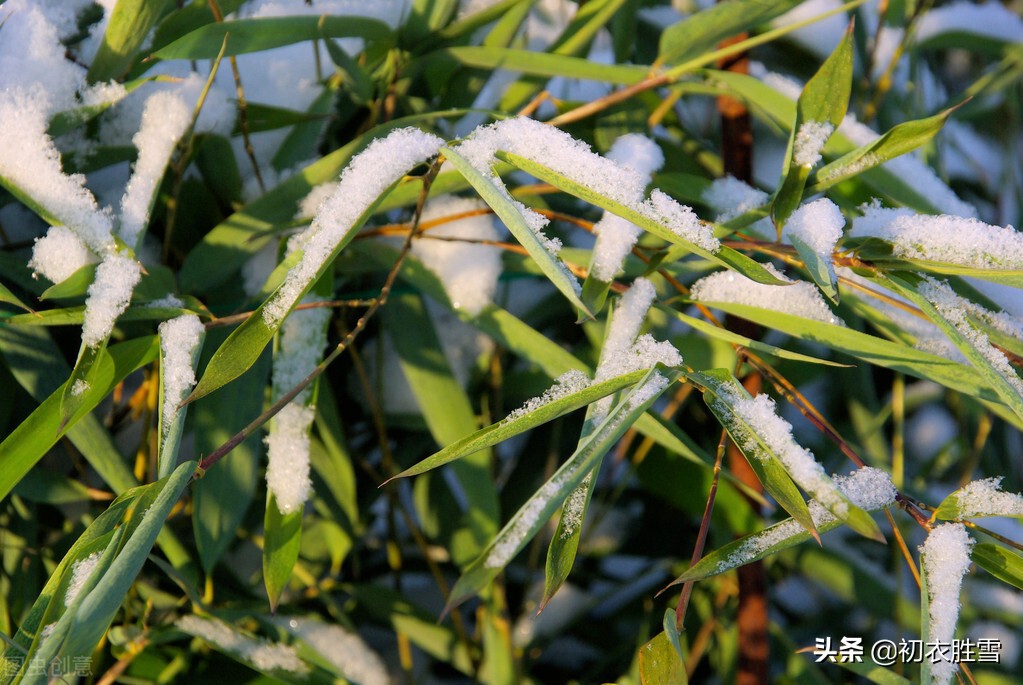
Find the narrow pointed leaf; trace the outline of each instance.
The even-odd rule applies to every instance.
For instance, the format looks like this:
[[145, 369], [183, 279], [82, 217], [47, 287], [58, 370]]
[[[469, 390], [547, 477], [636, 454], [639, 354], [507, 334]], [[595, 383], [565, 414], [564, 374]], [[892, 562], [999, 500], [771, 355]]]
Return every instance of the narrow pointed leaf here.
[[691, 15], [665, 29], [661, 34], [658, 49], [658, 63], [677, 64], [715, 48], [722, 40], [744, 32], [758, 25], [766, 23], [800, 3], [795, 0], [731, 0], [717, 3]]
[[478, 171], [467, 160], [452, 149], [445, 147], [441, 152], [466, 179], [494, 211], [529, 254], [552, 283], [570, 302], [588, 316], [593, 316], [580, 298], [581, 293], [579, 283], [559, 258], [546, 249], [536, 234], [526, 223], [519, 211], [512, 203], [511, 199]]
[[799, 237], [790, 234], [789, 239], [802, 259], [811, 278], [825, 296], [835, 304], [839, 303], [839, 294], [837, 286], [837, 276], [832, 263], [830, 254], [826, 255], [820, 254], [808, 245]]
[[282, 515], [272, 493], [268, 493], [264, 519], [264, 543], [262, 560], [264, 583], [272, 612], [276, 613], [281, 594], [287, 586], [299, 554], [301, 542], [303, 513], [301, 510]]
[[[128, 70], [151, 30], [162, 16], [166, 7], [170, 4], [170, 0], [118, 0], [112, 10], [99, 48], [89, 67], [88, 80], [93, 83], [119, 78]], [[211, 57], [217, 56], [215, 50]]]
[[567, 579], [575, 560], [581, 538], [582, 527], [595, 486], [600, 467], [599, 463], [592, 468], [582, 482], [569, 496], [565, 503], [554, 534], [548, 549], [545, 565], [545, 578], [544, 595], [540, 604], [541, 611]]
[[[447, 604], [448, 611], [485, 587], [536, 534], [592, 468], [638, 418], [679, 375], [679, 371], [651, 369], [637, 386], [612, 408], [608, 415], [575, 452], [542, 487], [527, 500], [479, 557], [465, 571], [453, 588]], [[669, 382], [653, 394], [644, 386], [659, 374]]]
[[1017, 588], [1023, 590], [1023, 556], [1004, 547], [990, 543], [979, 543], [974, 546], [970, 557], [976, 564], [1004, 582]]
[[[188, 410], [187, 406], [176, 410], [170, 422], [165, 422], [163, 410], [165, 403], [166, 382], [165, 375], [165, 365], [161, 362], [160, 367], [159, 387], [158, 440], [158, 473], [161, 478], [169, 475], [176, 465], [178, 457], [178, 450]], [[199, 338], [199, 342], [192, 351], [190, 363], [193, 370], [197, 367], [202, 349], [205, 333], [201, 332]]]

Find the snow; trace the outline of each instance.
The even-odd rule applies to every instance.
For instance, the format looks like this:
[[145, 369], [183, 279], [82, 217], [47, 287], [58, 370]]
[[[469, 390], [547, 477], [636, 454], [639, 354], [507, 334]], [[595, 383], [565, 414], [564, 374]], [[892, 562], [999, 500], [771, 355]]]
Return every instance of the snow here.
[[121, 221], [118, 234], [130, 246], [137, 247], [141, 235], [147, 224], [156, 189], [170, 161], [173, 151], [191, 123], [192, 112], [179, 95], [169, 91], [158, 91], [146, 100], [139, 131], [132, 139], [139, 152], [133, 172], [121, 201]]
[[105, 256], [97, 269], [95, 279], [89, 288], [85, 306], [82, 336], [83, 344], [89, 347], [96, 347], [110, 336], [117, 318], [123, 313], [130, 303], [132, 292], [141, 277], [141, 265], [134, 259], [121, 253], [111, 252]]
[[[38, 88], [24, 89], [0, 90], [0, 119], [4, 124], [0, 129], [0, 175], [30, 197], [56, 219], [58, 223], [69, 227], [94, 253], [103, 254], [113, 247], [112, 222], [109, 213], [100, 210], [92, 193], [85, 188], [85, 177], [79, 174], [65, 175], [62, 171], [59, 152], [47, 132], [49, 117], [48, 94]], [[9, 24], [4, 31], [5, 39], [11, 33]]]
[[269, 671], [281, 670], [304, 675], [310, 670], [290, 645], [254, 638], [237, 631], [218, 619], [204, 618], [194, 615], [187, 615], [178, 619], [176, 624], [179, 629], [215, 645], [251, 663], [260, 670]]
[[96, 257], [85, 245], [74, 232], [64, 226], [52, 226], [44, 237], [37, 238], [34, 245], [32, 257], [28, 264], [35, 272], [42, 275], [53, 283], [60, 283], [82, 268], [97, 261]]
[[690, 207], [682, 205], [658, 189], [651, 192], [650, 198], [638, 209], [641, 213], [653, 220], [666, 225], [668, 229], [681, 238], [709, 252], [716, 252], [720, 246], [718, 239], [714, 237], [712, 228], [702, 223]]
[[751, 210], [769, 203], [769, 197], [767, 193], [753, 187], [731, 175], [727, 175], [713, 181], [703, 194], [702, 199], [709, 205], [719, 212], [715, 220], [720, 223], [726, 222]]
[[975, 218], [947, 215], [934, 216], [917, 214], [906, 208], [884, 208], [876, 201], [861, 207], [864, 216], [853, 221], [853, 235], [868, 237], [877, 237], [892, 243], [895, 257], [950, 263], [981, 269], [1023, 270], [1023, 236], [1011, 226], [1001, 227], [987, 224]]
[[102, 554], [98, 550], [87, 557], [78, 560], [73, 563], [71, 567], [71, 578], [68, 585], [64, 599], [64, 603], [66, 607], [70, 607], [86, 585], [93, 574], [101, 558]]
[[319, 208], [330, 196], [333, 192], [337, 184], [328, 182], [315, 185], [305, 197], [300, 202], [295, 217], [297, 219], [315, 216]]
[[[784, 286], [776, 286], [757, 283], [731, 270], [712, 273], [694, 283], [691, 290], [691, 296], [694, 301], [711, 303], [715, 302], [739, 304], [767, 309], [834, 325], [844, 326], [845, 322], [830, 310], [817, 289], [811, 283], [800, 281]], [[779, 278], [786, 278], [770, 264], [763, 265]]]
[[278, 326], [290, 310], [311, 284], [330, 257], [334, 249], [350, 232], [359, 218], [393, 182], [399, 179], [414, 167], [434, 156], [444, 141], [438, 137], [413, 128], [395, 129], [384, 138], [375, 140], [362, 152], [353, 158], [344, 171], [332, 195], [322, 203], [310, 227], [302, 234], [303, 254], [298, 264], [288, 272], [284, 282], [263, 310], [264, 321], [271, 328]]
[[942, 317], [946, 320], [983, 356], [999, 375], [1009, 383], [1018, 394], [1023, 395], [1023, 382], [1002, 352], [991, 345], [988, 336], [974, 327], [967, 317], [967, 312], [978, 306], [957, 295], [946, 283], [925, 277], [918, 286], [918, 293], [931, 303]]
[[890, 475], [886, 472], [880, 469], [872, 467], [862, 467], [847, 475], [842, 476], [836, 475], [832, 479], [839, 489], [857, 506], [867, 511], [875, 511], [891, 505], [895, 502], [897, 491]]
[[516, 515], [508, 528], [500, 533], [484, 562], [484, 567], [488, 569], [499, 569], [504, 567], [521, 547], [532, 530], [540, 521], [541, 516], [551, 500], [561, 492], [568, 480], [570, 474], [557, 475], [542, 486]]
[[[478, 215], [447, 222], [429, 228], [413, 242], [412, 252], [422, 263], [439, 277], [453, 306], [475, 316], [492, 303], [502, 269], [501, 252], [498, 247], [461, 241], [497, 240], [499, 235], [487, 205], [482, 200], [444, 196], [431, 200], [425, 207], [421, 217], [421, 224], [446, 217], [472, 212], [485, 212]], [[450, 238], [455, 240], [438, 240], [434, 238]]]
[[793, 212], [783, 228], [783, 238], [797, 237], [830, 264], [832, 254], [838, 241], [842, 238], [845, 219], [838, 206], [829, 199], [822, 198], [802, 205]]
[[[327, 307], [313, 307], [292, 312], [283, 323], [279, 332], [279, 347], [273, 361], [273, 376], [274, 400], [278, 399], [307, 377], [320, 362], [326, 342], [326, 326], [331, 317], [332, 310]], [[306, 403], [311, 393], [311, 388], [307, 387], [293, 399], [295, 403]], [[304, 302], [313, 302], [308, 297]]]
[[[624, 261], [641, 234], [641, 229], [630, 222], [610, 212], [606, 212], [594, 228], [597, 235], [590, 269], [594, 277], [601, 282], [610, 282], [620, 270]], [[664, 162], [663, 152], [655, 142], [640, 134], [627, 134], [618, 138], [612, 146], [607, 156], [611, 160], [641, 173], [649, 184], [653, 173], [660, 169]]]
[[273, 420], [270, 433], [265, 439], [268, 450], [268, 462], [266, 477], [268, 489], [273, 493], [278, 508], [283, 516], [301, 510], [311, 493], [310, 465], [309, 456], [310, 445], [309, 430], [315, 417], [315, 409], [292, 402], [285, 406]]
[[521, 418], [546, 405], [587, 388], [590, 384], [590, 380], [584, 372], [577, 370], [570, 370], [555, 379], [555, 383], [540, 396], [530, 399], [521, 407], [510, 412], [505, 421], [513, 421]]
[[1023, 516], [1023, 498], [1020, 494], [1004, 492], [1001, 488], [1002, 476], [973, 481], [954, 493], [958, 504], [957, 517], [963, 519], [984, 516]]
[[800, 166], [811, 168], [819, 162], [822, 156], [821, 151], [834, 130], [834, 126], [828, 122], [805, 121], [801, 124], [796, 134], [794, 144], [793, 159], [794, 163]]
[[588, 491], [594, 475], [592, 470], [571, 493], [564, 504], [561, 517], [562, 539], [570, 538], [582, 525], [588, 498]]
[[995, 0], [991, 0], [979, 4], [972, 2], [961, 0], [928, 11], [919, 20], [916, 31], [916, 42], [924, 42], [945, 33], [968, 33], [1011, 43], [1023, 43], [1023, 19], [1015, 12]]
[[164, 395], [161, 415], [164, 429], [170, 426], [178, 412], [178, 407], [197, 382], [193, 365], [193, 357], [204, 336], [205, 328], [197, 315], [187, 314], [161, 323], [158, 327], [162, 351], [161, 368]]
[[375, 652], [356, 634], [348, 631], [336, 624], [327, 624], [308, 619], [292, 618], [279, 620], [292, 634], [307, 644], [341, 672], [345, 678], [362, 685], [388, 685], [392, 682], [385, 665], [379, 655]]
[[[960, 606], [960, 593], [963, 577], [971, 564], [970, 553], [974, 542], [962, 524], [950, 523], [934, 527], [919, 550], [922, 555], [922, 564], [926, 575], [929, 601], [928, 608], [928, 642], [950, 644], [954, 639]], [[957, 669], [957, 665], [950, 661], [939, 661], [931, 666], [932, 685], [943, 685], [949, 682]]]

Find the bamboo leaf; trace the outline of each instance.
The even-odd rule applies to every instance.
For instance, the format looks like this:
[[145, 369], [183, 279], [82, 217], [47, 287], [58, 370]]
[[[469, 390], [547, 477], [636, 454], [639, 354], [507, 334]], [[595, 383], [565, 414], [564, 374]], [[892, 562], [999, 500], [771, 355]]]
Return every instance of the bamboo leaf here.
[[199, 60], [216, 58], [227, 35], [228, 39], [225, 57], [267, 50], [306, 41], [313, 41], [325, 35], [332, 38], [347, 37], [358, 37], [370, 42], [392, 43], [395, 37], [389, 27], [379, 20], [356, 16], [329, 15], [324, 17], [308, 16], [268, 17], [239, 19], [203, 25], [154, 52], [152, 57], [164, 60]]
[[688, 681], [685, 665], [680, 654], [672, 644], [670, 638], [667, 633], [661, 632], [641, 647], [639, 654], [639, 675], [641, 685], [687, 685]]
[[1019, 589], [1023, 589], [1023, 557], [1017, 553], [1000, 546], [990, 543], [979, 543], [974, 546], [970, 557], [976, 564], [1004, 582]]
[[281, 594], [290, 581], [295, 564], [298, 558], [301, 543], [303, 514], [301, 510], [285, 514], [281, 513], [272, 493], [268, 493], [264, 518], [263, 577], [272, 613], [276, 613]]
[[790, 235], [789, 240], [796, 249], [808, 272], [814, 282], [825, 296], [834, 303], [838, 305], [839, 295], [837, 284], [837, 275], [834, 269], [830, 254], [826, 255], [819, 253], [808, 245], [798, 235]]
[[724, 39], [746, 31], [760, 24], [766, 23], [800, 3], [794, 0], [731, 0], [710, 6], [665, 29], [661, 34], [658, 51], [658, 63], [677, 64], [714, 48]]
[[600, 64], [581, 57], [532, 51], [514, 48], [499, 48], [487, 46], [458, 46], [446, 48], [435, 55], [434, 59], [447, 58], [467, 67], [486, 69], [507, 69], [535, 76], [574, 78], [592, 80], [621, 85], [630, 85], [642, 81], [648, 73], [648, 69], [641, 66]]
[[522, 245], [552, 283], [570, 302], [588, 316], [593, 316], [580, 298], [580, 287], [576, 279], [562, 262], [543, 245], [535, 232], [529, 227], [511, 199], [478, 171], [463, 157], [447, 146], [441, 150], [444, 156], [467, 180], [504, 223], [518, 241]]
[[[609, 411], [607, 416], [580, 445], [575, 452], [542, 487], [527, 500], [479, 557], [468, 566], [453, 588], [449, 597], [446, 612], [450, 610], [485, 587], [536, 534], [575, 488], [580, 484], [585, 476], [622, 435], [669, 385], [680, 375], [678, 371], [651, 369], [636, 387]], [[655, 380], [659, 374], [669, 382], [652, 393], [646, 383]]]
[[[93, 83], [119, 78], [128, 70], [151, 30], [162, 16], [170, 3], [170, 0], [118, 0], [112, 10], [102, 42], [89, 68], [88, 80]], [[216, 49], [210, 57], [216, 57]]]

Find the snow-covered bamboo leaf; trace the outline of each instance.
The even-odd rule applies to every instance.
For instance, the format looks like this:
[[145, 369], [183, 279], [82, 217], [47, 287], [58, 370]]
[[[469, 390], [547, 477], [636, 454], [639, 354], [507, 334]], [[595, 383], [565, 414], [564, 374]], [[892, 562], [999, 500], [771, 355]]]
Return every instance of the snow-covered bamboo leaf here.
[[478, 558], [468, 566], [451, 591], [447, 606], [450, 610], [485, 587], [537, 533], [594, 466], [621, 436], [679, 375], [678, 370], [659, 368], [649, 370], [641, 381], [617, 404], [613, 407], [604, 419], [557, 471], [512, 517]]
[[568, 269], [541, 240], [536, 231], [527, 224], [521, 213], [508, 196], [502, 192], [467, 160], [457, 152], [446, 147], [441, 151], [445, 157], [466, 179], [487, 203], [533, 259], [552, 283], [571, 303], [588, 316], [593, 316], [580, 298], [580, 287], [578, 282]]
[[817, 169], [810, 178], [808, 194], [819, 193], [846, 179], [851, 178], [876, 167], [891, 159], [910, 152], [929, 142], [942, 128], [950, 116], [959, 107], [952, 107], [927, 118], [900, 123], [883, 134], [875, 141], [862, 145]]
[[10, 433], [0, 445], [0, 499], [6, 496], [23, 475], [82, 417], [94, 408], [113, 390], [114, 386], [126, 377], [130, 372], [154, 360], [158, 352], [156, 336], [137, 338], [100, 351], [94, 364], [89, 387], [81, 393], [74, 414], [65, 418], [61, 412], [61, 401], [71, 381], [58, 388], [31, 413], [28, 418]]
[[806, 529], [809, 535], [818, 536], [811, 513], [788, 472], [773, 450], [744, 418], [736, 412], [734, 406], [737, 400], [749, 399], [749, 395], [728, 371], [722, 370], [711, 370], [693, 376], [693, 380], [704, 387], [704, 401], [728, 432], [734, 442], [741, 450], [767, 492]]
[[[921, 599], [921, 641], [925, 644], [951, 644], [955, 636], [959, 615], [962, 581], [971, 564], [971, 550], [975, 543], [961, 523], [945, 523], [932, 528], [920, 549]], [[920, 683], [932, 685], [947, 685], [958, 670], [958, 665], [949, 653], [943, 651], [936, 654], [936, 659], [926, 658], [922, 660]]]
[[324, 35], [335, 38], [356, 36], [372, 42], [393, 42], [394, 35], [390, 28], [379, 20], [357, 16], [330, 15], [325, 17], [309, 16], [265, 17], [234, 20], [209, 24], [196, 29], [154, 52], [152, 56], [164, 60], [186, 59], [191, 60], [211, 59], [216, 57], [222, 47], [225, 36], [229, 36], [225, 56], [230, 56], [272, 49], [301, 42], [316, 40]]
[[576, 197], [608, 211], [673, 244], [682, 246], [700, 256], [732, 269], [757, 282], [780, 285], [784, 283], [759, 263], [742, 253], [722, 245], [712, 251], [693, 243], [692, 237], [681, 235], [660, 221], [655, 220], [633, 208], [605, 196], [537, 162], [509, 152], [499, 152], [497, 156], [522, 170]]
[[947, 496], [934, 511], [933, 518], [944, 520], [959, 521], [973, 518], [994, 516], [1023, 517], [1023, 496], [1015, 493], [1005, 492], [1001, 489], [1001, 477], [994, 477], [971, 482]]
[[[166, 7], [170, 4], [169, 0], [119, 0], [112, 8], [111, 15], [98, 51], [91, 63], [88, 73], [88, 80], [93, 83], [119, 78], [128, 70], [151, 30], [163, 15]], [[217, 56], [215, 49], [211, 57]]]
[[188, 407], [178, 409], [178, 405], [190, 391], [195, 382], [195, 372], [205, 335], [205, 329], [197, 316], [188, 314], [167, 321], [160, 325], [161, 357], [159, 383], [160, 411], [158, 425], [158, 473], [161, 478], [170, 474], [176, 464], [179, 444]]
[[264, 543], [262, 559], [264, 583], [272, 612], [276, 612], [281, 593], [287, 586], [298, 558], [301, 543], [303, 514], [302, 510], [282, 514], [272, 493], [268, 493], [264, 519]]
[[[811, 539], [810, 533], [795, 518], [790, 518], [727, 544], [705, 556], [674, 581], [671, 585], [697, 580], [724, 572], [766, 557]], [[897, 492], [888, 474], [876, 468], [863, 467], [846, 476], [836, 476], [835, 481], [843, 494], [864, 510], [878, 510], [894, 503]], [[843, 524], [818, 502], [811, 500], [809, 508], [817, 531], [822, 534], [828, 532]]]
[[622, 85], [630, 85], [643, 80], [649, 70], [641, 66], [600, 64], [581, 57], [531, 51], [522, 49], [467, 46], [457, 46], [444, 49], [438, 56], [443, 55], [467, 67], [490, 69], [499, 68], [512, 70], [535, 76], [587, 79]]
[[770, 0], [731, 0], [710, 6], [665, 29], [661, 35], [658, 50], [658, 63], [676, 64], [714, 48], [722, 40], [774, 19], [799, 3], [793, 0], [776, 1]]
[[945, 334], [968, 360], [979, 375], [1017, 416], [1023, 419], [1023, 381], [1010, 364], [1004, 354], [991, 345], [989, 338], [968, 318], [966, 307], [968, 301], [956, 294], [948, 285], [926, 277], [915, 284], [890, 275], [888, 279], [892, 289], [901, 294], [920, 308]]
[[810, 276], [823, 293], [834, 303], [838, 302], [837, 278], [830, 257], [822, 254], [813, 249], [801, 238], [796, 235], [789, 238], [803, 262]]
[[971, 558], [976, 564], [1002, 581], [1019, 589], [1023, 590], [1023, 557], [1019, 553], [991, 543], [979, 543], [972, 549]]
[[846, 113], [850, 96], [853, 67], [853, 32], [850, 24], [838, 46], [806, 84], [796, 104], [796, 115], [788, 145], [788, 153], [782, 182], [772, 204], [772, 216], [777, 226], [782, 226], [802, 200], [805, 184], [813, 167], [820, 161], [824, 147], [832, 133], [841, 123]]
[[295, 645], [255, 636], [215, 617], [203, 617], [196, 614], [188, 614], [178, 619], [175, 624], [176, 628], [205, 642], [217, 651], [263, 675], [271, 681], [289, 683], [309, 683], [313, 685], [326, 685], [338, 680], [320, 666], [312, 666], [301, 657]]

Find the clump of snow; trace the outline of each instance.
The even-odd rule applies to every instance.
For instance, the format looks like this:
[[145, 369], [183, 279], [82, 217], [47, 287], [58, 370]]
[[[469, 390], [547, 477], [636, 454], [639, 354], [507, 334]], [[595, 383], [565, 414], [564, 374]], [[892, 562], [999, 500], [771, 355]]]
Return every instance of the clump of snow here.
[[52, 226], [44, 237], [36, 239], [33, 249], [33, 255], [28, 264], [35, 272], [42, 275], [53, 283], [60, 283], [82, 268], [97, 261], [96, 257], [85, 245], [74, 232], [64, 226]]
[[857, 506], [868, 511], [875, 511], [891, 505], [895, 502], [897, 490], [889, 474], [881, 469], [870, 467], [862, 467], [845, 476], [834, 475], [833, 479], [838, 488]]
[[716, 252], [720, 246], [718, 239], [714, 237], [712, 228], [702, 223], [690, 207], [682, 205], [658, 189], [654, 189], [649, 198], [638, 210], [649, 218], [664, 224], [674, 233], [683, 239], [709, 252]]
[[806, 121], [801, 124], [798, 130], [794, 141], [793, 160], [795, 164], [805, 167], [813, 167], [821, 160], [823, 147], [834, 130], [834, 126], [829, 122]]
[[894, 254], [899, 257], [949, 263], [984, 269], [1023, 270], [1023, 236], [1011, 226], [1001, 227], [987, 224], [976, 219], [949, 215], [934, 216], [917, 214], [905, 208], [884, 208], [877, 200], [860, 208], [864, 216], [854, 221], [853, 232], [859, 236], [877, 237], [892, 243]]
[[715, 220], [720, 223], [728, 221], [751, 210], [764, 205], [770, 200], [767, 193], [751, 186], [731, 175], [726, 175], [713, 181], [703, 193], [702, 198], [705, 202], [719, 212]]
[[[974, 542], [962, 524], [950, 523], [934, 527], [921, 547], [922, 563], [927, 578], [928, 600], [928, 641], [934, 643], [949, 644], [953, 642], [960, 606], [960, 593], [963, 577], [968, 570], [971, 562], [970, 555]], [[941, 660], [931, 666], [932, 685], [943, 685], [951, 679], [957, 669], [956, 662]]]
[[162, 410], [162, 418], [164, 429], [171, 425], [178, 411], [178, 407], [197, 382], [193, 365], [193, 357], [204, 336], [205, 328], [197, 315], [187, 314], [161, 323], [158, 328], [160, 337], [162, 354], [161, 365], [164, 392]]
[[268, 462], [266, 477], [268, 489], [272, 492], [280, 512], [285, 515], [301, 510], [307, 500], [312, 489], [309, 460], [310, 440], [308, 432], [315, 417], [315, 409], [299, 404], [288, 403], [273, 420], [270, 432], [265, 440], [268, 450]]
[[297, 211], [295, 215], [296, 219], [315, 216], [320, 207], [330, 196], [336, 187], [335, 183], [328, 182], [313, 186], [309, 192], [299, 203]]
[[72, 564], [71, 571], [71, 578], [68, 585], [64, 599], [65, 606], [70, 607], [83, 589], [93, 574], [101, 558], [101, 552], [97, 551], [85, 558], [76, 561]]
[[[757, 283], [731, 270], [727, 270], [711, 274], [694, 283], [691, 290], [691, 296], [694, 301], [711, 303], [715, 302], [732, 303], [768, 309], [834, 325], [845, 326], [844, 321], [830, 310], [817, 289], [810, 283], [801, 281], [785, 286], [776, 286]], [[763, 265], [778, 278], [786, 278], [770, 264]]]
[[[594, 228], [597, 235], [590, 269], [594, 277], [603, 282], [610, 282], [621, 268], [624, 260], [640, 236], [642, 230], [630, 222], [609, 212], [605, 212], [602, 218]], [[608, 159], [640, 172], [649, 184], [653, 173], [660, 169], [664, 161], [663, 152], [655, 142], [640, 134], [627, 134], [618, 138], [612, 146], [608, 154]]]
[[510, 412], [505, 421], [512, 421], [523, 417], [541, 407], [587, 388], [590, 384], [590, 379], [584, 372], [577, 370], [570, 370], [555, 379], [555, 383], [540, 396], [532, 398], [521, 407]]
[[956, 329], [990, 364], [1019, 394], [1023, 396], [1023, 382], [1003, 353], [992, 345], [987, 335], [976, 329], [967, 316], [967, 312], [977, 309], [977, 305], [961, 297], [946, 283], [927, 277], [918, 285], [918, 292], [935, 307], [938, 313]]
[[[279, 332], [279, 347], [273, 363], [273, 376], [274, 398], [276, 400], [303, 380], [313, 371], [321, 359], [326, 340], [326, 327], [331, 315], [331, 309], [326, 307], [313, 307], [292, 312], [284, 322]], [[311, 389], [307, 387], [292, 402], [305, 403], [310, 395]]]
[[89, 287], [85, 307], [82, 337], [83, 344], [90, 347], [97, 346], [109, 337], [117, 319], [129, 305], [133, 290], [141, 277], [141, 266], [134, 258], [115, 252], [106, 255], [97, 269], [95, 279]]
[[434, 156], [444, 141], [438, 137], [413, 128], [393, 130], [387, 137], [375, 140], [362, 152], [353, 158], [344, 171], [332, 195], [322, 203], [310, 227], [302, 234], [303, 252], [301, 259], [288, 273], [283, 284], [263, 310], [264, 322], [272, 328], [277, 327], [312, 282], [335, 248], [350, 232], [358, 219], [392, 183], [414, 167]]
[[181, 299], [172, 294], [169, 294], [161, 298], [147, 302], [145, 306], [148, 308], [184, 308], [185, 304]]
[[592, 470], [571, 493], [564, 504], [561, 516], [562, 539], [566, 539], [572, 536], [581, 526], [584, 518], [590, 484], [593, 478]]
[[203, 618], [195, 615], [187, 615], [178, 619], [176, 624], [179, 629], [200, 638], [236, 655], [243, 660], [251, 663], [260, 670], [269, 671], [279, 670], [303, 675], [308, 673], [309, 669], [290, 645], [254, 638], [239, 632], [220, 620]]
[[959, 519], [963, 519], [984, 516], [1023, 516], [1023, 498], [1020, 494], [1005, 492], [1001, 489], [1002, 476], [974, 481], [968, 484], [955, 493], [958, 508], [957, 515]]
[[71, 389], [72, 396], [76, 397], [80, 396], [89, 390], [90, 386], [88, 382], [80, 378], [76, 379]]
[[923, 42], [945, 33], [968, 33], [1011, 43], [1023, 43], [1023, 20], [1018, 14], [999, 2], [993, 1], [978, 3], [961, 0], [928, 11], [920, 19], [916, 28], [916, 42]]
[[845, 219], [837, 205], [829, 199], [822, 198], [799, 206], [788, 219], [783, 229], [783, 238], [796, 236], [815, 252], [829, 259], [842, 235]]
[[132, 176], [128, 183], [121, 201], [121, 221], [119, 229], [120, 237], [130, 246], [137, 246], [139, 237], [148, 222], [152, 202], [157, 186], [165, 171], [175, 147], [191, 123], [192, 112], [178, 94], [167, 91], [153, 93], [146, 101], [139, 130], [132, 140], [139, 152]]
[[[492, 303], [502, 267], [500, 250], [493, 246], [459, 241], [496, 241], [499, 236], [492, 217], [488, 212], [452, 221], [432, 227], [413, 243], [412, 251], [425, 265], [439, 277], [453, 306], [475, 316]], [[486, 210], [488, 206], [481, 200], [447, 196], [430, 201], [423, 210], [421, 224], [444, 217]], [[454, 240], [438, 240], [434, 238], [446, 238]]]
[[307, 619], [292, 618], [280, 620], [290, 632], [307, 644], [338, 669], [346, 678], [362, 685], [387, 685], [392, 682], [383, 660], [356, 634], [348, 631], [336, 624], [326, 624]]

